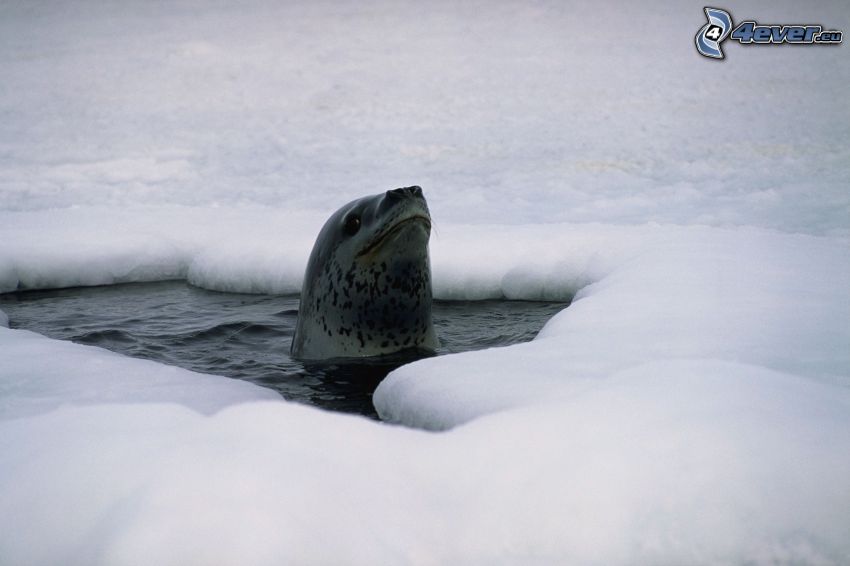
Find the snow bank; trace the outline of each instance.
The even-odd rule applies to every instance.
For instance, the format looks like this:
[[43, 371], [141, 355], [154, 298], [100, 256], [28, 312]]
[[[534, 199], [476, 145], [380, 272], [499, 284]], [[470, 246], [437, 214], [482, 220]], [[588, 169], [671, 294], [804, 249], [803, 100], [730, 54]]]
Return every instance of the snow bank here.
[[396, 563], [823, 563], [844, 563], [849, 557], [850, 492], [846, 479], [850, 470], [850, 397], [847, 390], [743, 364], [675, 361], [644, 364], [613, 375], [603, 385], [561, 402], [497, 414], [441, 435], [375, 425], [359, 418], [328, 414], [282, 402], [242, 404], [207, 417], [175, 405], [104, 405], [61, 409], [35, 417], [4, 421], [0, 427], [0, 547], [5, 563], [136, 564], [141, 560], [163, 564]]
[[[254, 206], [233, 208], [151, 206], [116, 208], [98, 207], [5, 213], [0, 230], [0, 292], [186, 278], [191, 284], [212, 290], [255, 293], [298, 293], [313, 240], [327, 217], [319, 214]], [[442, 299], [485, 299], [568, 300], [578, 289], [602, 276], [612, 261], [627, 255], [643, 242], [662, 236], [663, 229], [596, 225], [464, 225], [438, 223], [431, 244], [435, 297]]]
[[186, 279], [191, 283], [214, 290], [241, 292], [290, 293], [299, 291], [304, 268], [314, 237], [325, 218], [316, 214], [259, 207], [223, 208], [213, 207], [136, 206], [132, 207], [91, 207], [12, 213], [5, 213], [0, 228], [0, 293], [20, 289], [38, 289], [177, 279]]
[[232, 404], [263, 399], [280, 399], [275, 392], [253, 386], [242, 381], [201, 374], [149, 361], [132, 359], [98, 348], [54, 340], [28, 331], [0, 328], [0, 347], [2, 351], [2, 383], [0, 387], [0, 419], [12, 419], [49, 412], [62, 406], [113, 403], [173, 403], [182, 404], [204, 414], [212, 413]]
[[[850, 386], [850, 300], [850, 251], [843, 243], [811, 237], [772, 234], [755, 230], [723, 230], [700, 228], [656, 229], [640, 248], [634, 249], [604, 276], [580, 290], [571, 306], [551, 319], [533, 343], [419, 361], [396, 370], [378, 388], [374, 401], [383, 419], [441, 430], [494, 411], [574, 394], [619, 370], [659, 359], [726, 360]], [[605, 258], [611, 250], [592, 246], [583, 253]], [[632, 244], [641, 240], [639, 232], [626, 239]], [[557, 248], [557, 242], [572, 240], [568, 237], [546, 241]]]

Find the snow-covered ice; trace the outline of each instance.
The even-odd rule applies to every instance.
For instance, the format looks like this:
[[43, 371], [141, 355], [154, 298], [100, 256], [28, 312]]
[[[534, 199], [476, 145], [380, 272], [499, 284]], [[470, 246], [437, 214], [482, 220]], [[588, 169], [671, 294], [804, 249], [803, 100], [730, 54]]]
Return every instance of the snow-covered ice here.
[[[576, 299], [529, 344], [422, 360], [394, 371], [376, 391], [376, 408], [393, 426], [285, 403], [268, 390], [9, 329], [0, 311], [0, 564], [253, 564], [306, 563], [409, 564], [848, 563], [850, 559], [850, 152], [850, 61], [840, 47], [725, 46], [726, 62], [707, 61], [696, 54], [692, 37], [704, 22], [703, 5], [657, 1], [629, 4], [467, 2], [286, 3], [255, 1], [245, 3], [3, 3], [0, 17], [0, 291], [184, 278], [200, 287], [235, 292], [297, 292], [313, 238], [328, 214], [352, 198], [412, 183], [423, 185], [436, 223], [431, 245], [435, 296], [447, 299]], [[850, 29], [850, 13], [843, 2], [754, 2], [731, 10], [736, 19]]]
[[[383, 418], [429, 428], [447, 428], [496, 410], [571, 396], [624, 369], [663, 359], [719, 360], [764, 367], [822, 381], [850, 386], [847, 371], [850, 366], [850, 253], [845, 244], [801, 235], [781, 235], [754, 230], [724, 230], [693, 227], [629, 229], [630, 244], [645, 240], [633, 254], [614, 260], [609, 246], [595, 248], [592, 238], [584, 238], [585, 253], [592, 250], [597, 265], [615, 265], [601, 272], [583, 272], [578, 278], [580, 289], [572, 305], [551, 319], [533, 342], [509, 348], [467, 353], [410, 364], [394, 372], [377, 390], [376, 405]], [[556, 267], [548, 273], [524, 268], [526, 290], [533, 292], [553, 279], [567, 286], [573, 280], [569, 269]], [[580, 256], [567, 251], [579, 234], [551, 230], [545, 241], [555, 250], [565, 246], [564, 254], [577, 260]], [[594, 229], [581, 226], [580, 231], [591, 235]], [[524, 246], [534, 247], [533, 239]]]

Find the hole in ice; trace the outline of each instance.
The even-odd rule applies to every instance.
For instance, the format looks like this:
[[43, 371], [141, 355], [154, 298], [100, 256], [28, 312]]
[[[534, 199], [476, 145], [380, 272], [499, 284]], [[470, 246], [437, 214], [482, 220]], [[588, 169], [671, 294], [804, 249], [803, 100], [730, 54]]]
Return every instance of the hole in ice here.
[[[41, 291], [26, 291], [0, 295], [0, 309], [9, 315], [11, 327], [29, 329], [51, 337], [98, 346], [130, 356], [154, 360], [196, 371], [247, 380], [278, 391], [284, 398], [328, 409], [376, 417], [371, 398], [375, 388], [390, 371], [414, 358], [391, 358], [348, 364], [309, 364], [289, 358], [289, 348], [297, 317], [298, 295], [251, 295], [214, 292], [192, 287], [184, 282], [159, 282]], [[551, 316], [566, 307], [567, 302], [489, 301], [434, 301], [433, 310], [434, 324], [441, 342], [437, 355], [507, 345], [531, 340]]]

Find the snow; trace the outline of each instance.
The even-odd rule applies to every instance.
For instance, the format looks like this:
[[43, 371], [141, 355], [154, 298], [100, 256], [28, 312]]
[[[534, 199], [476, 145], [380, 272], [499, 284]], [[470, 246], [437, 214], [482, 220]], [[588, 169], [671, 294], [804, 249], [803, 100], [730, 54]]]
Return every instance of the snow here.
[[162, 205], [158, 206], [130, 206], [122, 208], [86, 207], [58, 210], [52, 209], [4, 214], [6, 221], [0, 228], [0, 239], [7, 244], [0, 248], [0, 291], [94, 285], [175, 279], [186, 279], [192, 284], [223, 291], [282, 293], [299, 292], [304, 267], [318, 227], [325, 220], [315, 213], [270, 209], [266, 207], [223, 208]]
[[[630, 243], [636, 250], [621, 256], [600, 238], [583, 238], [584, 254], [595, 258], [596, 270], [583, 269], [575, 280], [566, 268], [552, 268], [553, 275], [525, 268], [528, 294], [532, 294], [549, 279], [559, 279], [567, 290], [571, 280], [590, 282], [579, 290], [571, 306], [551, 319], [534, 341], [509, 348], [463, 353], [445, 358], [423, 360], [397, 369], [377, 389], [375, 403], [383, 419], [431, 429], [446, 429], [495, 411], [563, 398], [600, 385], [600, 380], [627, 368], [662, 360], [725, 361], [771, 369], [846, 387], [850, 386], [850, 299], [850, 251], [844, 243], [801, 235], [783, 235], [751, 229], [726, 230], [698, 227], [629, 229]], [[551, 249], [565, 248], [563, 262], [568, 262], [573, 235], [568, 231], [558, 239], [550, 226], [548, 241], [551, 265], [560, 265]], [[533, 248], [533, 241], [512, 240]], [[585, 234], [593, 234], [592, 228], [580, 227]]]
[[144, 360], [132, 359], [98, 348], [54, 340], [28, 331], [0, 328], [0, 342], [3, 346], [3, 377], [0, 414], [4, 420], [20, 418], [45, 413], [67, 405], [84, 405], [134, 403], [156, 404], [173, 403], [186, 405], [203, 414], [210, 414], [236, 403], [280, 398], [274, 391], [254, 387], [245, 382], [200, 374]]
[[492, 562], [525, 563], [781, 562], [842, 563], [847, 555], [848, 490], [847, 483], [850, 400], [832, 387], [764, 369], [732, 363], [671, 361], [646, 364], [609, 376], [607, 384], [560, 403], [550, 403], [483, 418], [441, 436], [377, 425], [355, 417], [328, 414], [286, 403], [244, 403], [205, 417], [174, 404], [67, 407], [32, 418], [7, 421], [0, 430], [4, 482], [0, 483], [0, 547], [9, 563], [49, 563], [61, 556], [64, 563], [136, 564], [140, 559], [164, 564], [197, 563], [439, 563]]
[[[352, 198], [400, 186], [423, 185], [435, 222], [431, 248], [435, 297], [576, 300], [528, 344], [421, 360], [393, 372], [375, 393], [383, 424], [285, 403], [269, 390], [10, 329], [0, 310], [0, 564], [545, 563], [846, 563], [850, 561], [850, 153], [850, 64], [842, 47], [743, 47], [726, 42], [724, 63], [697, 56], [692, 37], [704, 23], [702, 5], [661, 2], [575, 6], [564, 3], [277, 3], [236, 3], [1, 4], [0, 23], [0, 291], [180, 279], [205, 288], [234, 292], [297, 293], [314, 236], [329, 213]], [[850, 17], [844, 2], [758, 2], [732, 10], [733, 17], [769, 23], [817, 23], [847, 31]]]

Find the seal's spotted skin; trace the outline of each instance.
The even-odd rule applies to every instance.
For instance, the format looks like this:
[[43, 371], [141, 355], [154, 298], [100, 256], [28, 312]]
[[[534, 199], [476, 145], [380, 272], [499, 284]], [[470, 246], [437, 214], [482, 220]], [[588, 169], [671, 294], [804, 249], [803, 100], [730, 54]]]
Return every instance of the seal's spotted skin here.
[[304, 279], [297, 326], [292, 345], [292, 355], [302, 359], [319, 359], [374, 356], [394, 353], [410, 348], [434, 351], [438, 345], [431, 318], [431, 287], [428, 245], [431, 223], [427, 206], [420, 187], [408, 187], [353, 201], [332, 215], [320, 232], [310, 257]]

